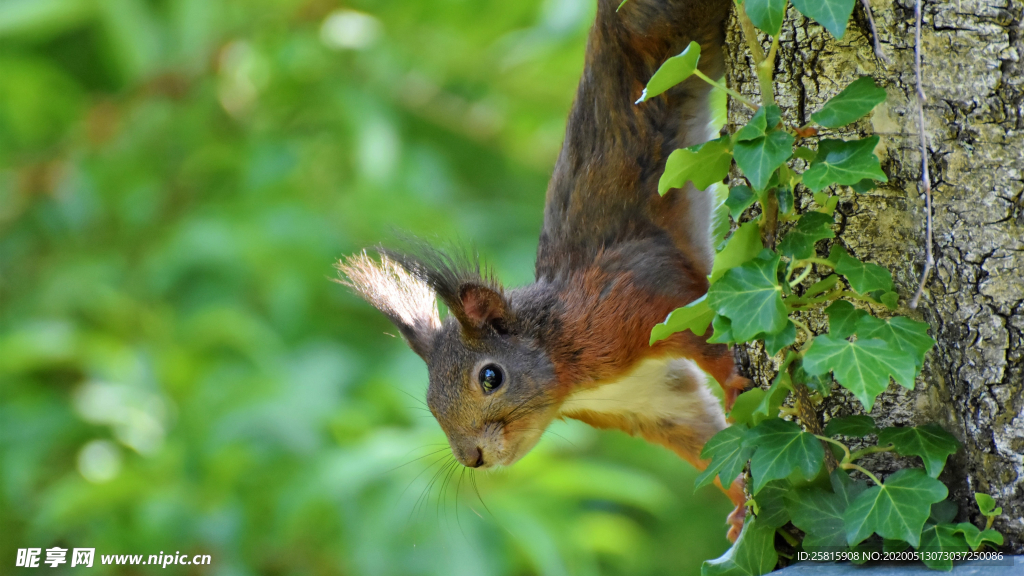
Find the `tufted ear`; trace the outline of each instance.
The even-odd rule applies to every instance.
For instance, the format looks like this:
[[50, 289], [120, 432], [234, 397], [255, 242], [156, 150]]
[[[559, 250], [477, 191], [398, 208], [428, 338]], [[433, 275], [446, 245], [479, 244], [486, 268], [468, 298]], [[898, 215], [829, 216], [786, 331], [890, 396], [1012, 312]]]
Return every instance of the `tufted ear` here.
[[472, 331], [478, 330], [489, 324], [502, 332], [506, 324], [508, 312], [504, 296], [499, 292], [487, 286], [479, 284], [463, 284], [459, 289], [459, 302], [454, 306], [448, 305], [465, 330]]
[[436, 305], [435, 292], [427, 283], [411, 274], [399, 263], [383, 255], [379, 263], [363, 252], [338, 262], [336, 266], [343, 276], [338, 282], [351, 288], [364, 299], [386, 315], [399, 330], [411, 349], [426, 360], [432, 346], [434, 337], [441, 325]]

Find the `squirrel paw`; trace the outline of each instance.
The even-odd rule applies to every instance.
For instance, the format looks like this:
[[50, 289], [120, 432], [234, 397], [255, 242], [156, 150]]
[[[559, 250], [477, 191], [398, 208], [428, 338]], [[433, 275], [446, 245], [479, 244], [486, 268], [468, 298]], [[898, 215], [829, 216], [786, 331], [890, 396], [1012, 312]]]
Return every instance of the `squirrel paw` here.
[[740, 503], [727, 518], [727, 522], [730, 526], [727, 534], [727, 539], [734, 544], [742, 530], [746, 514], [746, 506]]
[[726, 412], [731, 411], [736, 398], [750, 387], [752, 383], [750, 379], [737, 375], [733, 375], [728, 380], [723, 387], [725, 395], [725, 406]]

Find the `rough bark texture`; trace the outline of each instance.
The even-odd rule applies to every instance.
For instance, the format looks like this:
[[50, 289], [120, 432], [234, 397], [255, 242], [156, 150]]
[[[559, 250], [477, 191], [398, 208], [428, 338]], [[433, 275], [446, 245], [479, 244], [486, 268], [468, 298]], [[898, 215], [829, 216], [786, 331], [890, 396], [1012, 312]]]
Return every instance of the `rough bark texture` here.
[[[960, 520], [982, 521], [972, 497], [975, 490], [993, 495], [1004, 509], [995, 526], [1007, 536], [1007, 551], [1024, 552], [1024, 263], [1024, 65], [1021, 61], [1024, 3], [1019, 0], [946, 0], [925, 2], [922, 34], [926, 127], [934, 203], [935, 267], [917, 312], [905, 308], [917, 286], [924, 259], [925, 220], [915, 100], [913, 0], [873, 0], [874, 17], [888, 65], [876, 59], [864, 10], [859, 1], [845, 38], [836, 40], [791, 8], [783, 28], [776, 70], [776, 98], [790, 124], [802, 125], [827, 100], [859, 75], [871, 75], [888, 91], [888, 99], [870, 118], [828, 136], [876, 133], [883, 135], [879, 153], [890, 183], [866, 195], [840, 190], [839, 240], [857, 257], [891, 268], [901, 299], [900, 313], [929, 321], [938, 344], [929, 356], [915, 392], [893, 386], [879, 400], [871, 414], [883, 425], [938, 422], [959, 437], [965, 448], [952, 460], [942, 476], [960, 507]], [[729, 33], [729, 86], [748, 94], [756, 94], [756, 78], [738, 26], [733, 20]], [[764, 385], [780, 359], [766, 359], [758, 346], [745, 353], [748, 373]], [[853, 397], [837, 392], [824, 406], [826, 418], [863, 411]], [[884, 453], [868, 464], [880, 470], [893, 469], [900, 464]], [[740, 125], [750, 113], [734, 103], [729, 120]], [[810, 317], [811, 326], [824, 333], [824, 318]], [[810, 194], [804, 191], [798, 205], [810, 203]]]

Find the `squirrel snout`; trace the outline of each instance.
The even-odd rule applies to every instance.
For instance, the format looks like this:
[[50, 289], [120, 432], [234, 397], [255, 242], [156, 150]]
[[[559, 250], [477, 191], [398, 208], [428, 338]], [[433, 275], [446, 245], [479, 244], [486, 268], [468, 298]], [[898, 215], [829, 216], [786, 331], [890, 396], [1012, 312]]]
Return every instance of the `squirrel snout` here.
[[484, 461], [483, 452], [479, 446], [476, 446], [465, 451], [460, 459], [461, 463], [466, 466], [472, 468], [478, 468], [484, 465]]

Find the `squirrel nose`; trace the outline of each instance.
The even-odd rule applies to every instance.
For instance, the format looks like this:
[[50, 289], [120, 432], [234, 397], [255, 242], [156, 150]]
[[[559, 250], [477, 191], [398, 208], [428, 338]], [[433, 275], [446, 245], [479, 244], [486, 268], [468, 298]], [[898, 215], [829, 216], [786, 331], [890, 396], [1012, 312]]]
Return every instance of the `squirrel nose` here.
[[465, 455], [465, 466], [472, 468], [478, 468], [484, 464], [483, 453], [479, 446], [467, 451]]

